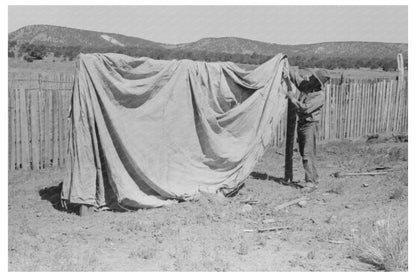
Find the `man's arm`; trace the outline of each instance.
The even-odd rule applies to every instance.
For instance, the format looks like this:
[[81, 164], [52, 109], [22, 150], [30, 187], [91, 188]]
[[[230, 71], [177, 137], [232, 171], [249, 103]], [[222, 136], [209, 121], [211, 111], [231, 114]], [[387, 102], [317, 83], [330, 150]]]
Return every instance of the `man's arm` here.
[[303, 103], [299, 101], [292, 95], [288, 95], [288, 96], [290, 100], [296, 107], [300, 113], [307, 114], [311, 113], [316, 110], [322, 106], [323, 106], [324, 100], [325, 98], [323, 93], [322, 92], [306, 99], [305, 103]]
[[298, 107], [301, 113], [307, 114], [311, 113], [319, 108], [323, 106], [325, 98], [325, 97], [322, 91], [321, 92], [317, 94], [312, 97], [308, 97], [305, 102], [306, 103], [301, 103], [298, 101], [297, 107]]
[[306, 80], [300, 75], [299, 70], [300, 69], [296, 68], [290, 67], [289, 72], [289, 77], [291, 82], [299, 89], [302, 82]]

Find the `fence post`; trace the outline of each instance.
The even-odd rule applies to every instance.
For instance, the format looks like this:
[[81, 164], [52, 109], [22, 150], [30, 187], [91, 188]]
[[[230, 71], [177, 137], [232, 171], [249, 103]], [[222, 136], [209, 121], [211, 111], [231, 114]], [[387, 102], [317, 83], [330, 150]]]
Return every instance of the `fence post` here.
[[8, 145], [9, 149], [9, 169], [14, 171], [15, 167], [15, 118], [14, 91], [13, 89], [9, 87], [8, 89], [9, 103], [9, 107], [8, 112], [9, 110], [8, 127], [9, 135], [8, 137], [9, 141]]
[[331, 109], [330, 105], [331, 91], [331, 87], [330, 85], [326, 85], [325, 94], [325, 131], [323, 140], [328, 140], [330, 137], [330, 115]]
[[31, 122], [32, 144], [32, 165], [33, 169], [38, 170], [40, 167], [40, 141], [39, 118], [39, 103], [40, 91], [34, 91], [31, 95]]
[[396, 122], [397, 122], [396, 128], [396, 132], [400, 130], [400, 118], [402, 113], [401, 112], [401, 107], [403, 95], [403, 91], [404, 73], [404, 65], [402, 52], [397, 55], [398, 73], [399, 71], [398, 80], [398, 86], [397, 93], [399, 97], [400, 101], [398, 101], [398, 107], [397, 118]]
[[28, 127], [29, 129], [28, 122], [27, 106], [26, 95], [26, 89], [24, 88], [19, 88], [18, 91], [19, 96], [20, 100], [20, 115], [21, 141], [21, 145], [22, 165], [21, 165], [23, 169], [28, 169], [30, 168], [29, 151], [29, 138]]
[[391, 106], [392, 96], [391, 98], [392, 92], [392, 87], [393, 81], [391, 80], [389, 80], [387, 84], [387, 94], [386, 99], [387, 103], [386, 108], [386, 132], [388, 133], [390, 130], [390, 122]]

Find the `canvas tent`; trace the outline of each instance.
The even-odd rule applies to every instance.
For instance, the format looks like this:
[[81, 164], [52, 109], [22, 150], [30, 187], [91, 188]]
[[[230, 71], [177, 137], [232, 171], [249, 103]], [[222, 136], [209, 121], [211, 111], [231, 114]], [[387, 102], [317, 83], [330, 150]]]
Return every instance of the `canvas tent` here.
[[288, 65], [286, 57], [280, 54], [251, 71], [246, 71], [231, 62], [208, 63], [185, 60], [162, 61], [145, 58], [136, 58], [118, 54], [81, 54], [78, 60], [71, 107], [67, 169], [61, 196], [63, 202], [99, 206], [117, 204], [130, 209], [158, 207], [169, 204], [176, 200], [191, 198], [200, 192], [225, 193], [235, 190], [249, 175], [256, 163], [275, 134], [278, 121], [286, 110], [285, 85], [282, 79], [282, 68]]

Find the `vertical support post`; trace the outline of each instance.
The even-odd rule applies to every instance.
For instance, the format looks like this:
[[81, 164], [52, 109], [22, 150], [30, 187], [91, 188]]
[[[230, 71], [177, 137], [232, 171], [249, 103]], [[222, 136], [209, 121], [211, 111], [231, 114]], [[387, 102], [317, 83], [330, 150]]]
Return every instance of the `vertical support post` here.
[[14, 139], [12, 135], [14, 131], [13, 120], [14, 107], [12, 99], [13, 99], [12, 91], [10, 87], [8, 89], [8, 140], [8, 165], [9, 170], [13, 169], [14, 170], [15, 168], [14, 163], [15, 165], [13, 150], [14, 152], [13, 142], [14, 144]]
[[400, 100], [398, 102], [398, 110], [396, 120], [397, 124], [395, 130], [396, 132], [400, 132], [399, 128], [399, 124], [398, 124], [400, 116], [400, 111], [403, 107], [400, 105], [402, 104], [401, 102], [403, 94], [404, 76], [404, 65], [402, 52], [397, 55], [398, 72], [399, 72], [398, 78], [397, 95], [398, 96]]
[[28, 111], [27, 105], [26, 90], [25, 88], [21, 88], [19, 89], [20, 99], [20, 114], [21, 126], [20, 124], [21, 132], [21, 146], [22, 164], [22, 168], [25, 169], [30, 169], [30, 157], [29, 148], [30, 150], [29, 141], [29, 134], [28, 130], [29, 130], [28, 116], [27, 109]]
[[331, 87], [327, 84], [326, 83], [324, 90], [323, 89], [325, 96], [325, 104], [324, 102], [325, 108], [325, 115], [324, 136], [323, 140], [328, 141], [330, 138], [330, 122], [331, 118], [330, 116], [331, 110], [332, 110], [330, 105], [331, 97]]
[[37, 171], [40, 167], [40, 144], [39, 133], [40, 135], [39, 128], [39, 104], [38, 106], [39, 98], [39, 91], [31, 91], [30, 96], [30, 118], [31, 118], [30, 122], [31, 128], [30, 127], [31, 133], [31, 137], [32, 169]]
[[15, 111], [16, 119], [16, 126], [15, 130], [16, 136], [16, 169], [21, 169], [22, 167], [22, 149], [21, 128], [21, 114], [20, 109], [21, 111], [21, 106], [20, 102], [21, 94], [20, 89], [14, 89], [15, 95], [15, 101], [16, 113]]
[[296, 126], [297, 117], [296, 112], [296, 107], [288, 98], [287, 113], [286, 138], [285, 161], [285, 175], [284, 177], [285, 181], [289, 181], [289, 182], [293, 181], [293, 154], [294, 142]]

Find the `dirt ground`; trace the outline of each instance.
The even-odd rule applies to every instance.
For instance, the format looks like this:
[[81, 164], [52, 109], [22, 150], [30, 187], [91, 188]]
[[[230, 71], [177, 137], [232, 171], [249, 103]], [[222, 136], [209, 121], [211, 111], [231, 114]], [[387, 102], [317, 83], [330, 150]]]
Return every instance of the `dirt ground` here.
[[[377, 220], [400, 216], [407, 220], [408, 145], [403, 142], [379, 142], [373, 143], [344, 141], [318, 145], [318, 167], [321, 178], [319, 189], [307, 195], [297, 188], [279, 183], [284, 171], [284, 149], [270, 148], [255, 168], [251, 176], [236, 196], [227, 198], [204, 194], [194, 200], [162, 208], [123, 213], [107, 211], [96, 212], [91, 215], [83, 217], [60, 210], [55, 204], [58, 200], [58, 185], [63, 179], [63, 170], [35, 172], [9, 172], [9, 212], [8, 262], [10, 271], [372, 271], [378, 269], [361, 261], [354, 254], [357, 237], [369, 231]], [[387, 175], [336, 178], [329, 175], [335, 172], [352, 172], [373, 170], [378, 167], [389, 167]], [[277, 211], [276, 206], [302, 196], [308, 197], [305, 207], [294, 205]], [[299, 154], [295, 153], [295, 179], [300, 180], [304, 176]], [[276, 226], [285, 228], [275, 231], [257, 232], [262, 229]], [[251, 205], [243, 204], [243, 200], [255, 200]]]

